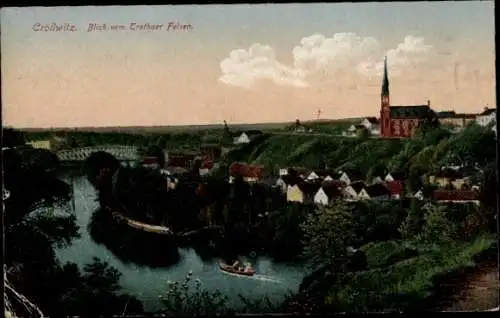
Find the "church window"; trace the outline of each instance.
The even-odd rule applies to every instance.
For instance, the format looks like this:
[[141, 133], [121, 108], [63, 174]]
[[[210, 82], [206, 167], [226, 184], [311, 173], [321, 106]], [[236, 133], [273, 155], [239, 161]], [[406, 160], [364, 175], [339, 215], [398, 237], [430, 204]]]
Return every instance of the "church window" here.
[[401, 133], [401, 128], [400, 123], [397, 119], [395, 122], [394, 120], [394, 135], [399, 136]]

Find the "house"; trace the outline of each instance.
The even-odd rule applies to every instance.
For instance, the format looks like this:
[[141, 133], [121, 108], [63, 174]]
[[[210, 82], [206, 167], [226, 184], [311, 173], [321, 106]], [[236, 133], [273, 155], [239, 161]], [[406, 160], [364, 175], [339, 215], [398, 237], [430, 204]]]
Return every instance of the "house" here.
[[221, 156], [222, 150], [220, 145], [216, 144], [205, 144], [201, 146], [200, 147], [200, 151], [202, 159], [203, 160], [218, 161]]
[[390, 192], [384, 185], [380, 184], [373, 184], [375, 185], [368, 186], [361, 189], [358, 194], [358, 199], [365, 200], [388, 200], [392, 197]]
[[385, 176], [384, 180], [387, 182], [400, 181], [404, 181], [406, 177], [406, 175], [404, 172], [398, 171], [396, 172], [389, 173]]
[[310, 203], [314, 202], [314, 197], [317, 192], [321, 186], [321, 182], [301, 182], [297, 184], [303, 194], [303, 203]]
[[160, 164], [158, 158], [154, 156], [146, 156], [142, 158], [141, 162], [141, 166], [146, 168], [153, 169], [158, 169], [160, 168]]
[[363, 180], [363, 179], [362, 175], [360, 171], [356, 169], [344, 169], [344, 170], [340, 172], [340, 176], [339, 179], [347, 184], [349, 184], [353, 182]]
[[375, 117], [367, 117], [362, 120], [361, 125], [369, 131], [371, 135], [376, 135], [380, 134], [380, 124], [379, 120]]
[[348, 128], [347, 132], [343, 133], [344, 136], [355, 137], [357, 136], [359, 132], [363, 130], [369, 130], [367, 131], [372, 132], [362, 124], [358, 124], [356, 125], [352, 125]]
[[169, 152], [168, 154], [167, 165], [171, 167], [181, 167], [187, 169], [189, 169], [197, 156], [197, 154], [191, 153], [179, 153]]
[[309, 174], [308, 176], [307, 174], [306, 180], [310, 181], [314, 181], [320, 179], [320, 176], [313, 171], [312, 170]]
[[214, 162], [210, 160], [206, 160], [204, 161], [203, 161], [199, 169], [199, 173], [201, 177], [202, 176], [207, 174], [210, 172], [214, 165]]
[[425, 196], [424, 198], [424, 194], [422, 190], [419, 190], [413, 194], [413, 198], [417, 199], [418, 200], [424, 200]]
[[26, 144], [31, 146], [36, 149], [42, 149], [51, 150], [52, 146], [52, 144], [50, 140], [35, 140], [37, 141], [32, 141], [26, 142]]
[[169, 176], [179, 177], [186, 174], [189, 170], [185, 168], [181, 167], [168, 167], [164, 170], [168, 171], [164, 174], [167, 174], [167, 172]]
[[470, 203], [479, 204], [479, 192], [474, 190], [435, 190], [433, 193], [433, 200], [440, 202], [455, 203]]
[[295, 123], [292, 125], [291, 125], [289, 129], [294, 132], [297, 133], [313, 132], [312, 131], [312, 129], [302, 124], [298, 118]]
[[477, 115], [476, 118], [476, 122], [480, 125], [484, 127], [488, 126], [496, 122], [496, 109], [492, 109], [487, 107], [485, 107], [483, 112]]
[[338, 200], [342, 198], [342, 192], [334, 185], [323, 184], [318, 190], [314, 196], [313, 202], [319, 205], [328, 205], [332, 204], [334, 200]]
[[468, 179], [464, 177], [464, 173], [459, 170], [449, 169], [443, 169], [437, 173], [429, 176], [428, 180], [429, 184], [436, 185], [442, 188], [446, 188], [461, 189], [464, 184], [468, 182]]
[[294, 176], [298, 176], [302, 179], [306, 179], [312, 171], [310, 169], [302, 167], [290, 167], [292, 168], [288, 168], [288, 175]]
[[442, 111], [436, 113], [438, 120], [441, 125], [450, 125], [454, 127], [459, 130], [460, 130], [466, 126], [472, 121], [476, 120], [476, 115], [472, 114], [460, 114], [456, 113], [453, 111]]
[[329, 175], [327, 175], [323, 180], [326, 182], [333, 181], [335, 180]]
[[234, 144], [247, 144], [251, 142], [255, 137], [262, 134], [262, 132], [258, 130], [247, 130], [249, 131], [240, 132], [242, 133], [238, 136], [234, 138]]
[[362, 181], [356, 181], [354, 182], [349, 184], [341, 190], [344, 198], [349, 201], [352, 200], [356, 200], [358, 199], [358, 195], [362, 189], [366, 187], [365, 183]]
[[257, 166], [239, 162], [235, 162], [230, 166], [229, 171], [229, 175], [230, 177], [229, 182], [232, 183], [235, 177], [238, 175], [242, 176], [244, 181], [249, 183], [253, 183], [257, 182], [262, 179], [264, 170], [264, 166]]
[[400, 199], [403, 195], [403, 182], [401, 181], [388, 181], [390, 182], [385, 182], [384, 186], [390, 193], [391, 198], [396, 199]]
[[371, 182], [373, 183], [371, 184], [382, 183], [385, 181], [383, 180], [382, 179], [382, 178], [378, 176], [377, 176], [373, 178]]
[[279, 170], [279, 174], [280, 178], [282, 176], [288, 175], [288, 170], [290, 169], [286, 168], [280, 168]]
[[319, 169], [321, 170], [316, 170], [316, 174], [322, 179], [325, 181], [330, 181], [338, 179], [340, 176], [340, 174], [339, 173], [334, 171], [335, 170], [327, 169]]
[[340, 189], [340, 188], [344, 188], [348, 185], [346, 183], [340, 180], [328, 180], [325, 178], [322, 183], [324, 185], [330, 186], [334, 186]]
[[167, 188], [171, 190], [175, 189], [178, 183], [179, 183], [179, 179], [177, 178], [167, 177], [166, 182], [167, 180]]
[[276, 180], [275, 187], [277, 187], [281, 192], [282, 193], [286, 193], [287, 191], [287, 184], [283, 178], [279, 178]]
[[300, 188], [298, 184], [297, 184], [290, 186], [290, 185], [287, 187], [286, 196], [288, 202], [294, 202], [303, 203], [304, 201], [304, 194]]
[[353, 124], [347, 129], [347, 132], [351, 133], [355, 133], [357, 130], [358, 129], [357, 125]]

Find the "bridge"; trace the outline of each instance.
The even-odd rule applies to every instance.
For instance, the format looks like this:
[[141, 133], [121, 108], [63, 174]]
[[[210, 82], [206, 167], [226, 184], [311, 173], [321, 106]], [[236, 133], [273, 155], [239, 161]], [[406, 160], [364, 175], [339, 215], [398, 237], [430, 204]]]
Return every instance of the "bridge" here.
[[97, 146], [78, 148], [60, 150], [56, 154], [60, 161], [83, 161], [91, 155], [92, 153], [101, 151], [106, 152], [112, 155], [120, 161], [135, 161], [139, 160], [139, 155], [138, 148], [134, 146], [110, 145], [103, 145], [101, 146]]

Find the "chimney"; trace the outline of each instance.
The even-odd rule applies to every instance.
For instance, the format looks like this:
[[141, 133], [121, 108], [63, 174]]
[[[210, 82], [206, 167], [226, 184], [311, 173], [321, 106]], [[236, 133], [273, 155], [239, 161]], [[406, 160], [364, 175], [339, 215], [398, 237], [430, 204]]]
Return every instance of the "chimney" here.
[[431, 105], [430, 100], [427, 100], [427, 106], [430, 107]]

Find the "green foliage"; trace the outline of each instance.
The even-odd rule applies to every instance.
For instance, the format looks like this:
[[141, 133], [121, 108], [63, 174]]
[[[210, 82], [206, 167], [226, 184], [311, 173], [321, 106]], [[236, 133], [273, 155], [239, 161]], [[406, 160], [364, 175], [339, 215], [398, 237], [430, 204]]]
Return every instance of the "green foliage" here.
[[412, 199], [410, 205], [409, 211], [407, 216], [398, 229], [403, 239], [408, 240], [416, 238], [417, 234], [419, 234], [422, 228], [423, 215], [422, 214], [422, 207], [418, 203], [416, 199]]
[[338, 264], [338, 260], [345, 257], [347, 247], [353, 245], [355, 241], [352, 207], [345, 204], [329, 207], [322, 207], [313, 213], [308, 215], [306, 220], [302, 226], [304, 233], [304, 256], [311, 264], [314, 267], [333, 263]]
[[[490, 247], [495, 241], [491, 235], [483, 235], [472, 241], [453, 246], [446, 245], [434, 250], [428, 250], [425, 245], [421, 255], [407, 259], [386, 267], [373, 268], [366, 271], [357, 272], [338, 295], [337, 308], [355, 312], [392, 311], [407, 310], [432, 294], [432, 287], [433, 278], [446, 274], [455, 269], [474, 265], [473, 258]], [[395, 242], [381, 243], [364, 248], [372, 261], [371, 264], [378, 265], [384, 264], [384, 260], [374, 262], [373, 254], [379, 254], [378, 258], [383, 258], [383, 251], [397, 249], [402, 250], [404, 245], [400, 245]], [[379, 252], [372, 252], [371, 249], [377, 249]], [[331, 298], [327, 298], [327, 302], [332, 302]]]
[[427, 242], [432, 243], [447, 242], [451, 241], [454, 236], [456, 229], [454, 223], [447, 219], [446, 207], [441, 205], [433, 205], [427, 209], [424, 217], [425, 223], [423, 230], [424, 235]]
[[367, 140], [370, 136], [370, 132], [369, 130], [365, 128], [366, 129], [359, 129], [356, 133], [356, 137], [359, 139], [363, 140]]
[[163, 312], [168, 315], [183, 316], [206, 316], [227, 315], [233, 312], [227, 306], [228, 299], [218, 291], [210, 292], [201, 288], [201, 283], [199, 279], [192, 279], [192, 273], [190, 272], [186, 277], [182, 283], [176, 282], [168, 282], [167, 291], [166, 296], [162, 297], [162, 301], [166, 308]]
[[24, 149], [16, 149], [4, 156], [4, 163], [9, 169], [4, 171], [5, 186], [11, 193], [8, 202], [4, 202], [5, 206], [5, 216], [8, 226], [5, 227], [5, 240], [14, 243], [5, 245], [5, 266], [7, 272], [6, 278], [15, 289], [39, 307], [43, 313], [49, 316], [71, 316], [75, 315], [94, 316], [121, 313], [128, 302], [130, 311], [138, 313], [142, 311], [142, 304], [136, 299], [127, 295], [117, 293], [120, 289], [118, 283], [119, 273], [104, 263], [96, 262], [86, 267], [83, 274], [75, 264], [60, 264], [56, 258], [54, 248], [67, 246], [74, 238], [79, 237], [78, 228], [75, 222], [75, 217], [68, 208], [68, 200], [71, 187], [46, 170], [52, 167], [50, 160], [36, 164], [37, 158], [47, 153]]
[[286, 251], [286, 254], [291, 255], [300, 255], [302, 250], [302, 243], [301, 241], [304, 235], [301, 224], [306, 221], [307, 215], [311, 213], [314, 209], [314, 207], [308, 205], [294, 204], [290, 204], [280, 210], [274, 211], [269, 214], [268, 221], [273, 230], [272, 242], [274, 252], [273, 255], [282, 254]]

